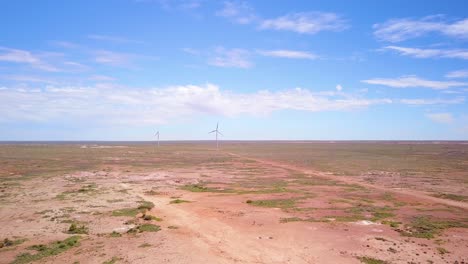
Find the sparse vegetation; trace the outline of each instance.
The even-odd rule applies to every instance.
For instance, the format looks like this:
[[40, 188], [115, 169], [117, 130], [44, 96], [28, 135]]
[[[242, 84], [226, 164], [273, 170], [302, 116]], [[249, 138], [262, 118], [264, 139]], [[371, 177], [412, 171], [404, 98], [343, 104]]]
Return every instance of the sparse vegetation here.
[[[386, 232], [372, 235], [358, 241], [360, 250], [341, 256], [356, 259], [354, 254], [361, 255], [370, 254], [375, 257], [400, 259], [410, 253], [415, 262], [425, 262], [420, 258], [433, 256], [437, 260], [459, 259], [460, 251], [452, 247], [459, 241], [448, 236], [441, 236], [445, 240], [424, 242], [410, 237], [435, 238], [449, 227], [468, 227], [468, 220], [463, 210], [453, 206], [445, 206], [446, 201], [436, 204], [426, 200], [381, 190], [387, 187], [403, 187], [417, 190], [421, 181], [421, 190], [430, 185], [436, 197], [463, 201], [461, 188], [450, 189], [452, 184], [465, 181], [459, 177], [466, 169], [467, 145], [448, 144], [434, 145], [417, 143], [418, 151], [408, 155], [402, 163], [400, 147], [395, 144], [346, 143], [326, 144], [249, 143], [248, 147], [242, 142], [234, 144], [226, 142], [221, 152], [207, 151], [205, 145], [166, 146], [156, 153], [149, 146], [137, 145], [124, 149], [90, 149], [75, 151], [70, 147], [48, 146], [51, 150], [41, 147], [19, 146], [22, 154], [0, 149], [0, 156], [9, 158], [0, 161], [0, 198], [8, 210], [19, 204], [32, 204], [31, 208], [18, 207], [17, 211], [34, 209], [21, 217], [25, 224], [18, 223], [21, 232], [12, 233], [35, 239], [56, 229], [47, 229], [54, 225], [69, 234], [86, 233], [92, 226], [75, 221], [81, 219], [101, 225], [110, 222], [107, 233], [93, 235], [82, 249], [76, 248], [76, 254], [90, 255], [87, 249], [94, 246], [108, 250], [109, 244], [125, 243], [128, 239], [136, 239], [132, 247], [150, 247], [153, 240], [147, 240], [148, 235], [159, 237], [160, 233], [129, 235], [119, 229], [111, 233], [112, 228], [127, 224], [128, 233], [156, 232], [162, 229], [157, 225], [163, 215], [167, 233], [179, 236], [193, 236], [194, 232], [182, 226], [169, 225], [184, 222], [177, 218], [172, 222], [170, 210], [194, 211], [193, 221], [212, 221], [214, 217], [229, 224], [242, 222], [242, 226], [262, 226], [264, 217], [271, 216], [273, 221], [283, 223], [282, 229], [297, 232], [297, 228], [322, 228], [333, 233], [330, 238], [342, 235], [345, 242], [352, 236], [361, 235], [361, 230], [381, 229], [388, 230], [386, 226], [358, 226], [367, 222], [352, 224], [339, 222], [353, 222], [367, 220], [387, 225], [407, 238], [387, 238]], [[9, 237], [2, 251], [25, 253], [20, 263], [37, 260], [39, 253], [51, 257], [52, 244], [35, 245], [28, 249], [35, 251], [21, 251], [23, 247], [8, 246], [18, 237]], [[370, 182], [383, 188], [376, 189], [349, 184], [334, 176], [344, 174], [351, 182], [353, 174], [357, 182], [371, 178]], [[50, 184], [54, 188], [31, 192], [35, 194], [34, 200], [27, 200], [33, 195], [24, 195], [33, 182], [12, 185], [33, 178], [41, 187]], [[277, 166], [269, 162], [241, 162], [242, 158], [227, 157], [227, 153], [244, 153], [250, 157], [279, 161]], [[175, 204], [193, 202], [194, 204], [163, 206], [160, 211], [154, 209], [149, 195], [160, 195], [153, 200]], [[445, 159], [440, 152], [459, 148], [462, 159], [456, 157]], [[59, 185], [53, 182], [41, 183], [36, 176], [57, 177]], [[364, 263], [386, 263], [385, 261], [365, 256], [358, 259]], [[100, 260], [118, 261], [113, 255], [103, 255], [101, 251], [96, 253]], [[37, 222], [38, 237], [23, 229]], [[204, 173], [209, 176], [200, 183], [185, 185]], [[304, 173], [292, 166], [316, 169], [321, 172]], [[50, 262], [63, 260], [64, 256], [41, 259], [37, 262]], [[147, 248], [147, 254], [166, 254], [163, 248], [157, 251]], [[420, 248], [428, 255], [414, 256], [414, 248]], [[52, 205], [48, 203], [55, 194], [64, 201], [55, 200]], [[252, 217], [252, 211], [264, 214], [260, 219]], [[431, 214], [421, 219], [410, 217], [421, 214]], [[372, 245], [382, 246], [381, 256]], [[259, 234], [259, 239], [267, 239], [270, 234]], [[440, 175], [444, 175], [443, 184], [434, 185], [441, 181]], [[157, 175], [151, 179], [139, 175]], [[75, 255], [74, 249], [65, 254]], [[224, 209], [222, 201], [229, 201]], [[123, 217], [109, 219], [110, 215]], [[64, 206], [73, 206], [74, 210], [68, 209]], [[238, 203], [232, 209], [230, 203]], [[5, 209], [5, 215], [13, 215]], [[316, 225], [312, 222], [328, 222]], [[368, 251], [363, 243], [369, 243]], [[404, 247], [410, 243], [414, 243], [412, 247]], [[36, 162], [43, 167], [34, 167]], [[63, 182], [64, 171], [68, 172]], [[70, 263], [77, 259], [72, 256]], [[96, 175], [94, 167], [99, 168]], [[124, 173], [127, 169], [133, 173]], [[323, 174], [331, 177], [319, 177]], [[13, 184], [4, 184], [7, 180]]]
[[142, 210], [141, 209], [133, 208], [124, 208], [122, 209], [115, 210], [112, 212], [112, 216], [126, 216], [135, 217], [137, 214], [142, 212]]
[[421, 238], [426, 238], [428, 239], [433, 238], [438, 235], [444, 230], [449, 228], [460, 227], [468, 227], [467, 223], [458, 222], [460, 221], [455, 221], [441, 220], [433, 219], [427, 216], [419, 216], [414, 219], [410, 224], [406, 225], [405, 229], [399, 232], [404, 236], [414, 237]]
[[247, 203], [251, 205], [263, 207], [280, 208], [284, 209], [291, 208], [295, 206], [296, 199], [272, 199], [270, 200], [263, 200], [247, 201]]
[[379, 220], [391, 217], [395, 216], [393, 215], [395, 214], [391, 212], [395, 209], [388, 207], [379, 207], [381, 208], [375, 207], [372, 211], [373, 218], [372, 216], [371, 220], [374, 221], [379, 221]]
[[143, 220], [148, 221], [154, 220], [155, 221], [162, 221], [162, 218], [157, 217], [152, 215], [147, 214], [143, 214], [142, 217]]
[[327, 216], [324, 218], [329, 219], [333, 219], [338, 222], [354, 222], [367, 219], [362, 215], [358, 214], [354, 214], [350, 215], [345, 215], [331, 216]]
[[133, 233], [152, 232], [156, 232], [161, 230], [160, 226], [151, 224], [142, 224], [137, 226], [133, 228], [132, 228], [127, 231], [129, 233]]
[[399, 224], [403, 224], [401, 222], [388, 220], [385, 220], [380, 223], [388, 225], [393, 228], [397, 228], [401, 225]]
[[175, 204], [186, 203], [190, 203], [190, 201], [181, 199], [177, 199], [170, 201], [170, 204]]
[[106, 201], [109, 203], [115, 203], [122, 202], [125, 200], [123, 199], [111, 199]]
[[375, 237], [376, 240], [383, 241], [385, 242], [388, 241], [388, 240], [382, 237]]
[[28, 239], [19, 239], [11, 240], [8, 238], [6, 238], [2, 241], [0, 241], [0, 248], [16, 246], [17, 245], [19, 245], [25, 242]]
[[74, 223], [72, 223], [69, 228], [68, 227], [67, 233], [72, 234], [88, 234], [88, 228], [84, 225], [78, 225]]
[[389, 264], [387, 263], [389, 262], [385, 261], [371, 257], [365, 256], [361, 257], [358, 257], [358, 258], [362, 263], [369, 264]]
[[146, 195], [160, 195], [160, 192], [153, 190], [148, 191], [144, 192]]
[[152, 245], [148, 243], [144, 243], [140, 245], [139, 244], [139, 248], [142, 248], [151, 247]]
[[120, 259], [120, 258], [113, 256], [115, 257], [113, 257], [109, 260], [102, 263], [103, 264], [112, 264], [117, 263]]
[[28, 263], [39, 260], [43, 258], [59, 254], [79, 245], [80, 236], [72, 236], [62, 241], [59, 241], [52, 243], [49, 245], [36, 245], [29, 247], [29, 249], [38, 251], [36, 254], [25, 253], [19, 254], [16, 258], [11, 264], [19, 264]]
[[468, 197], [463, 195], [452, 194], [448, 193], [437, 193], [439, 194], [435, 194], [432, 196], [440, 198], [453, 200], [458, 201], [468, 201]]
[[450, 253], [447, 249], [441, 247], [437, 247], [436, 249], [438, 252], [438, 253], [442, 255]]
[[280, 219], [280, 223], [296, 222], [300, 221], [304, 221], [304, 220], [298, 217], [290, 217], [288, 218], [282, 218]]
[[108, 235], [111, 237], [120, 237], [123, 235], [118, 232], [114, 231]]
[[211, 188], [204, 186], [200, 184], [190, 184], [188, 185], [182, 186], [181, 189], [184, 190], [192, 192], [220, 192], [220, 190], [215, 188]]
[[139, 206], [138, 207], [139, 210], [150, 210], [155, 207], [154, 203], [147, 201], [141, 201]]

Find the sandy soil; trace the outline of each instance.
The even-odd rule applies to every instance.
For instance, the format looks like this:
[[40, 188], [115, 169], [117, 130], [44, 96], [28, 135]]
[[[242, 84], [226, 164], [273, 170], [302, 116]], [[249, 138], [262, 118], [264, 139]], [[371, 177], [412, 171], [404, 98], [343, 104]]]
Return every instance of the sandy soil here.
[[[351, 177], [338, 177], [327, 173], [269, 160], [255, 159], [230, 153], [214, 154], [210, 151], [205, 160], [183, 167], [168, 163], [169, 158], [155, 157], [152, 161], [164, 160], [164, 166], [143, 169], [118, 163], [124, 156], [104, 158], [115, 163], [100, 165], [100, 169], [73, 171], [48, 178], [34, 177], [23, 180], [3, 182], [0, 212], [0, 238], [27, 239], [22, 244], [0, 248], [0, 263], [12, 263], [20, 253], [38, 254], [36, 250], [27, 249], [32, 245], [47, 244], [72, 236], [66, 232], [72, 222], [85, 225], [89, 231], [82, 235], [79, 244], [61, 253], [38, 259], [37, 263], [117, 263], [361, 263], [360, 256], [382, 261], [368, 263], [466, 263], [468, 259], [468, 229], [460, 227], [442, 229], [431, 239], [402, 235], [402, 229], [416, 216], [428, 216], [467, 224], [468, 207], [466, 203], [433, 197], [423, 192], [403, 190], [367, 183]], [[126, 208], [137, 208], [141, 201], [151, 202], [155, 206], [146, 212], [142, 211], [133, 216], [113, 216], [113, 212]], [[161, 230], [157, 232], [127, 233], [145, 222], [160, 226]], [[373, 210], [391, 207], [391, 215], [378, 218]], [[142, 220], [143, 213], [157, 217], [162, 220]], [[384, 223], [385, 220], [399, 221], [400, 225], [396, 228]], [[283, 201], [279, 204], [256, 204], [255, 201]], [[188, 189], [195, 184], [204, 188]], [[341, 216], [350, 216], [351, 212], [353, 217], [342, 220]], [[209, 155], [222, 156], [222, 161]], [[177, 199], [188, 202], [173, 203]], [[364, 218], [356, 218], [357, 211]], [[112, 232], [120, 234], [113, 238]]]

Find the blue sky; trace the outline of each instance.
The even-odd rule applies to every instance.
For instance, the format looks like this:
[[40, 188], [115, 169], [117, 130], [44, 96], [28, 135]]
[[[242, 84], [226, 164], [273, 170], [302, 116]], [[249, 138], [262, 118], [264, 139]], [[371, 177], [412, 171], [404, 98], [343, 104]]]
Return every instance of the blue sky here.
[[225, 139], [387, 140], [468, 140], [468, 7], [465, 1], [234, 1], [174, 0], [30, 1], [2, 1], [0, 11], [0, 140], [152, 140], [155, 130], [161, 130], [161, 139], [211, 139], [208, 133], [219, 123]]

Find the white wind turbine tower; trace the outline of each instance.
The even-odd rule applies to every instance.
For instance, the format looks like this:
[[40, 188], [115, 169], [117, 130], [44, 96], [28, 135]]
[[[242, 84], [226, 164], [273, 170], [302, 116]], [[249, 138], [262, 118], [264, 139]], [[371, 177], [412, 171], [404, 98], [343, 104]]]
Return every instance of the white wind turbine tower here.
[[159, 148], [160, 135], [159, 130], [158, 130], [155, 135], [157, 138], [157, 147]]
[[216, 145], [218, 151], [219, 148], [218, 137], [218, 133], [220, 135], [224, 135], [220, 132], [219, 131], [218, 127], [219, 123], [217, 123], [216, 129], [208, 133], [215, 133], [216, 137]]

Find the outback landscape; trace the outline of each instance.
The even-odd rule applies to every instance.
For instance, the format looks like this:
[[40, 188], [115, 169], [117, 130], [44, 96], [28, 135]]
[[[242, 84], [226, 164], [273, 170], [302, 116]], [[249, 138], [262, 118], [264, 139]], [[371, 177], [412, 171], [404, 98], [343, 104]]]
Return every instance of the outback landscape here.
[[0, 0], [0, 264], [349, 264], [468, 264], [468, 0], [427, 1], [423, 0], [325, 0], [308, 1], [214, 0], [99, 0], [63, 1]]
[[159, 147], [149, 142], [4, 143], [0, 145], [0, 263], [308, 263], [468, 263], [468, 142], [395, 142], [321, 141], [223, 142], [219, 151], [212, 142], [195, 142], [165, 142]]

